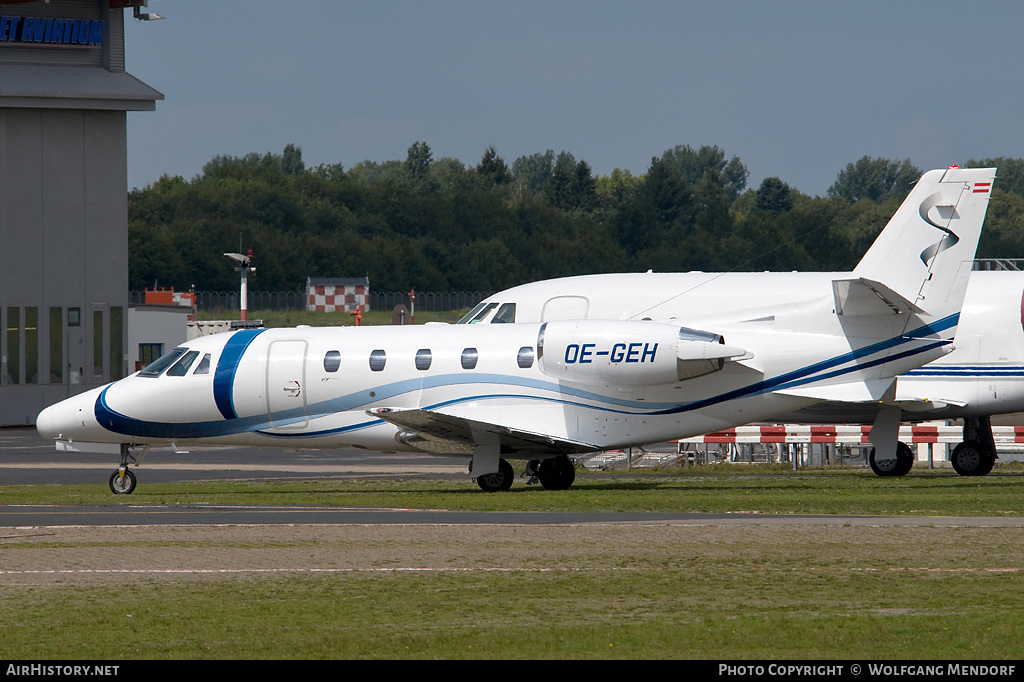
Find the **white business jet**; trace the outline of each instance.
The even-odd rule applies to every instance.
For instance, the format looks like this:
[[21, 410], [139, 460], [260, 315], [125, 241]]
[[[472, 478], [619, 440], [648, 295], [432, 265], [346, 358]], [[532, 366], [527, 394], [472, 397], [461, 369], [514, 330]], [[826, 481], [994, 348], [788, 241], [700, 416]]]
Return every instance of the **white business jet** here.
[[562, 310], [557, 319], [527, 323], [247, 330], [200, 338], [174, 350], [137, 374], [47, 407], [37, 418], [39, 434], [56, 440], [58, 448], [120, 453], [121, 465], [109, 480], [114, 493], [131, 493], [137, 481], [127, 465], [139, 462], [151, 446], [185, 447], [197, 443], [336, 449], [345, 447], [463, 455], [482, 490], [508, 490], [516, 474], [506, 459], [524, 459], [545, 488], [566, 489], [575, 479], [568, 455], [639, 445], [707, 433], [800, 410], [823, 401], [883, 403], [871, 435], [880, 460], [896, 459], [900, 408], [894, 404], [894, 378], [950, 353], [996, 170], [954, 168], [926, 172], [854, 271], [838, 277], [790, 274], [784, 287], [770, 274], [740, 276], [730, 287], [697, 287], [683, 293], [673, 315], [656, 308], [613, 320], [563, 314], [582, 303], [572, 299], [547, 304]]

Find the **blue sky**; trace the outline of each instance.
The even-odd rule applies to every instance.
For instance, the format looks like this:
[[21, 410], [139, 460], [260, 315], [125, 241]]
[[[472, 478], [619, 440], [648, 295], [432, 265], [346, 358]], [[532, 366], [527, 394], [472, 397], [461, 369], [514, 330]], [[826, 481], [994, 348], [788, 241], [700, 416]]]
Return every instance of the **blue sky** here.
[[805, 193], [823, 195], [841, 169], [863, 156], [908, 159], [922, 169], [999, 156], [1024, 157], [1023, 2], [746, 1], [460, 0], [150, 0], [149, 10], [167, 18], [139, 23], [126, 11], [126, 70], [166, 95], [154, 111], [128, 114], [129, 188], [146, 186], [165, 174], [193, 178], [214, 155], [280, 152], [288, 142], [300, 146], [307, 165], [403, 159], [413, 142], [426, 141], [436, 158], [455, 157], [472, 167], [491, 144], [509, 164], [521, 155], [566, 150], [604, 176], [617, 167], [644, 174], [652, 158], [677, 145], [716, 145], [748, 166], [754, 189], [767, 176], [777, 176]]

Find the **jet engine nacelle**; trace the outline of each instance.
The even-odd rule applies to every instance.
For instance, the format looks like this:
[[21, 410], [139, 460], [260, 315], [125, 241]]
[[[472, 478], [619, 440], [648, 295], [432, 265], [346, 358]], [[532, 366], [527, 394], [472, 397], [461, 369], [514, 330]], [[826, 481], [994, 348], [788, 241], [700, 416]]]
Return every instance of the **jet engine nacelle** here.
[[538, 339], [539, 370], [551, 377], [576, 383], [632, 386], [670, 384], [721, 370], [728, 358], [744, 356], [745, 351], [725, 345], [720, 335], [667, 324], [645, 321], [576, 320], [547, 322], [541, 326]]

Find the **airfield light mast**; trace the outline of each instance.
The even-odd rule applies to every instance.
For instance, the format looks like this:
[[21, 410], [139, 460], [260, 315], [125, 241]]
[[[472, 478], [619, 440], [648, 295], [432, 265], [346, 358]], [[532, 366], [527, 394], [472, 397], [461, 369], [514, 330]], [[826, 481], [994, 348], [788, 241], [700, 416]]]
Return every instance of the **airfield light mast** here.
[[243, 322], [247, 320], [247, 276], [248, 272], [255, 272], [255, 267], [250, 266], [253, 255], [253, 250], [249, 249], [247, 255], [236, 253], [225, 253], [224, 255], [229, 257], [239, 262], [240, 266], [237, 269], [241, 272], [240, 291], [240, 318]]

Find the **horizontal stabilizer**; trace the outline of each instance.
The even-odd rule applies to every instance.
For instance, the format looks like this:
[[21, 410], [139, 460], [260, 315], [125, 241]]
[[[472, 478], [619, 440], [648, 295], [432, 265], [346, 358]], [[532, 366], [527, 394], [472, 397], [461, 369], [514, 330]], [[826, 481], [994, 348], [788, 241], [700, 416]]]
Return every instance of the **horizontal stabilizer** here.
[[832, 283], [837, 315], [849, 317], [873, 315], [891, 315], [911, 313], [919, 314], [923, 312], [919, 307], [880, 282], [862, 278], [857, 279], [835, 280]]
[[405, 430], [397, 436], [404, 443], [431, 453], [472, 455], [475, 446], [485, 444], [498, 444], [502, 454], [538, 455], [543, 454], [577, 454], [597, 451], [601, 448], [594, 445], [514, 429], [507, 427], [421, 409], [376, 408], [366, 411], [369, 415], [391, 423]]

